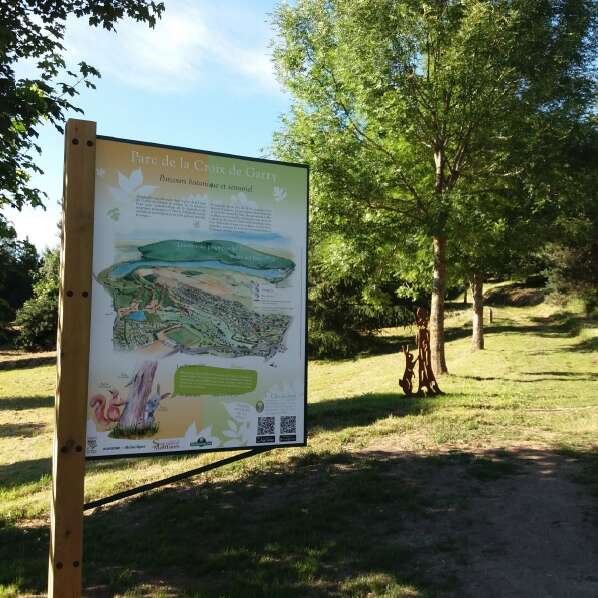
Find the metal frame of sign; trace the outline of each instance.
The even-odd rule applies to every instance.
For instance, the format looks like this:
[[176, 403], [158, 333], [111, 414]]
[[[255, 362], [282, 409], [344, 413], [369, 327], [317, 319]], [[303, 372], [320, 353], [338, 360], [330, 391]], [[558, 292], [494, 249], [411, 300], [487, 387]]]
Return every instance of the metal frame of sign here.
[[307, 446], [308, 431], [307, 422], [307, 346], [308, 338], [307, 329], [308, 307], [307, 295], [308, 273], [309, 203], [309, 168], [307, 164], [273, 160], [264, 158], [256, 158], [240, 155], [190, 148], [179, 146], [141, 141], [97, 134], [96, 139], [179, 151], [230, 158], [253, 162], [257, 162], [305, 169], [307, 178], [306, 204], [305, 270], [303, 280], [303, 301], [305, 317], [303, 322], [304, 350], [304, 385], [303, 408], [303, 424], [304, 438], [303, 442], [286, 442], [282, 444], [267, 445], [263, 444], [243, 445], [234, 448], [224, 447], [209, 449], [182, 450], [164, 451], [153, 453], [146, 452], [138, 453], [114, 454], [86, 456], [87, 461], [126, 458], [158, 457], [168, 455], [183, 455], [230, 451], [234, 450], [257, 449], [267, 448], [268, 449], [302, 447]]

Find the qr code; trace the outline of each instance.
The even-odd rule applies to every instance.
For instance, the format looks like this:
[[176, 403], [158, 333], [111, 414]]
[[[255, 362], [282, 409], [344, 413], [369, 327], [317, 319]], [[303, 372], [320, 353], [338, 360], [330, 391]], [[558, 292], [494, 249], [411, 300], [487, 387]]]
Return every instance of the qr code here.
[[258, 436], [267, 435], [273, 435], [274, 433], [275, 419], [272, 415], [271, 417], [258, 417], [258, 425], [257, 434]]
[[292, 434], [296, 433], [296, 416], [281, 416], [280, 421], [281, 434]]

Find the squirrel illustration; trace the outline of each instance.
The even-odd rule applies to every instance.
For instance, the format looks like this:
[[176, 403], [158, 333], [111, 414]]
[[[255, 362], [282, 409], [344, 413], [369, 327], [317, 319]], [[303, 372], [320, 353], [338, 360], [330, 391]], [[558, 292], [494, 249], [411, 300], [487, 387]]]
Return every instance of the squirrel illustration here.
[[94, 410], [95, 417], [99, 424], [108, 425], [118, 422], [121, 416], [121, 412], [120, 407], [125, 406], [125, 401], [122, 400], [118, 391], [113, 390], [109, 390], [111, 397], [107, 400], [103, 394], [97, 394], [92, 397], [90, 401], [90, 405]]

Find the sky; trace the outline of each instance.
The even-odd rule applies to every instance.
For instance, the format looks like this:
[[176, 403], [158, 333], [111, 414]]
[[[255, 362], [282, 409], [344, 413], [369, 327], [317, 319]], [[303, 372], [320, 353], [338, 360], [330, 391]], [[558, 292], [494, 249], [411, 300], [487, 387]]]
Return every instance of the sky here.
[[[74, 65], [83, 60], [99, 69], [103, 77], [96, 82], [97, 90], [82, 89], [74, 103], [84, 110], [84, 115], [74, 113], [67, 116], [97, 121], [97, 134], [249, 156], [267, 156], [273, 133], [280, 125], [280, 116], [288, 110], [290, 99], [276, 81], [271, 61], [269, 43], [274, 34], [268, 18], [276, 4], [274, 0], [222, 0], [218, 2], [195, 0], [165, 0], [166, 10], [154, 29], [130, 20], [120, 22], [116, 33], [90, 28], [86, 19], [68, 19], [65, 41], [67, 64]], [[59, 200], [62, 194], [63, 136], [50, 125], [42, 125], [39, 129], [42, 153], [37, 162], [45, 174], [34, 176], [31, 183], [47, 193], [46, 209], [4, 210], [5, 215], [14, 225], [20, 239], [28, 238], [40, 250], [58, 245], [56, 224], [60, 217]]]

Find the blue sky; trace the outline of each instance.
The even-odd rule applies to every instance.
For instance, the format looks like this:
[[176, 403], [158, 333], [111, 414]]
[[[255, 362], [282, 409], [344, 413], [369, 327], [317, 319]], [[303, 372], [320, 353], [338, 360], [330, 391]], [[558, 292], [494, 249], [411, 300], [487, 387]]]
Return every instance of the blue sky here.
[[[273, 132], [279, 127], [279, 116], [288, 109], [290, 100], [276, 82], [270, 58], [269, 44], [273, 34], [268, 18], [276, 3], [268, 0], [206, 2], [198, 0], [165, 0], [166, 12], [154, 30], [129, 20], [117, 26], [117, 34], [90, 28], [85, 20], [68, 20], [65, 43], [67, 63], [75, 64], [82, 60], [97, 67], [103, 73], [96, 90], [82, 90], [75, 102], [86, 112], [83, 116], [75, 114], [70, 116], [97, 121], [98, 134], [253, 156], [262, 156], [270, 145]], [[13, 222], [21, 239], [27, 237], [40, 249], [58, 244], [56, 224], [59, 219], [58, 201], [62, 195], [63, 138], [53, 127], [44, 126], [39, 129], [43, 153], [38, 162], [45, 174], [34, 178], [33, 183], [48, 194], [46, 210], [26, 208], [21, 212], [8, 210], [4, 213]]]

